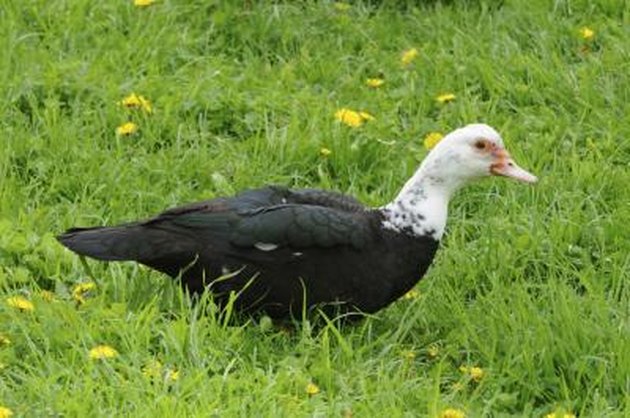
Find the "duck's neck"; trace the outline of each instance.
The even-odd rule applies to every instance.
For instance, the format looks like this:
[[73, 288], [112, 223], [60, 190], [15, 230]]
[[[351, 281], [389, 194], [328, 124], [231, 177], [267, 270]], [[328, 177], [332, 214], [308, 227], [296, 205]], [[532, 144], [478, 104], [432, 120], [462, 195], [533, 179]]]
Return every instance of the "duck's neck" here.
[[437, 240], [441, 239], [445, 229], [448, 211], [448, 203], [453, 193], [462, 185], [462, 181], [456, 177], [440, 175], [439, 170], [439, 165], [432, 164], [430, 160], [426, 160], [407, 182], [394, 200], [388, 204], [380, 208], [384, 218], [383, 223], [384, 228], [419, 236], [430, 236]]

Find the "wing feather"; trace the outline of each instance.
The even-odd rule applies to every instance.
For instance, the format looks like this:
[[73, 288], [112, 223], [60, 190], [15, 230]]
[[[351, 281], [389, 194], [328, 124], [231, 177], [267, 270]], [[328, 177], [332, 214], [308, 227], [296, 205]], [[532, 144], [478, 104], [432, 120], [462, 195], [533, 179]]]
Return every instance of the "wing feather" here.
[[194, 237], [201, 244], [206, 241], [225, 240], [237, 247], [253, 247], [258, 243], [267, 243], [300, 249], [315, 246], [327, 248], [339, 245], [346, 245], [361, 249], [369, 237], [370, 224], [366, 219], [364, 206], [354, 199], [341, 194], [313, 189], [292, 190], [278, 186], [270, 186], [265, 188], [249, 190], [230, 198], [218, 198], [167, 210], [156, 217], [144, 222], [145, 226], [162, 229], [169, 229], [176, 233]]
[[360, 249], [369, 239], [369, 233], [370, 225], [361, 214], [344, 212], [336, 209], [318, 206], [300, 205], [281, 205], [262, 212], [257, 212], [240, 220], [236, 226], [231, 238], [232, 244], [239, 246], [252, 246], [257, 242], [271, 243], [296, 248], [305, 248], [310, 246], [331, 247], [337, 245], [349, 245]]

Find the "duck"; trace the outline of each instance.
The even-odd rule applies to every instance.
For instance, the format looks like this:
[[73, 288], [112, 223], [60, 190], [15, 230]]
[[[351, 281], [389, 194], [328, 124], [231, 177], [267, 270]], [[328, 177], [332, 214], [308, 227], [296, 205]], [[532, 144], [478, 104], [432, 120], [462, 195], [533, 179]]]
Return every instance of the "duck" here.
[[191, 295], [210, 291], [214, 303], [223, 308], [230, 304], [238, 313], [262, 313], [273, 318], [296, 318], [313, 311], [340, 314], [372, 314], [388, 306], [412, 289], [427, 272], [438, 249], [446, 227], [449, 201], [455, 192], [467, 184], [489, 176], [501, 176], [527, 183], [536, 183], [537, 177], [519, 166], [509, 154], [499, 133], [485, 123], [468, 124], [449, 133], [429, 152], [415, 172], [392, 201], [380, 207], [369, 207], [354, 198], [338, 192], [316, 189], [293, 189], [277, 185], [248, 190], [231, 197], [220, 197], [169, 209], [153, 217], [120, 225], [72, 228], [57, 237], [60, 243], [77, 254], [102, 261], [135, 261], [179, 280]]

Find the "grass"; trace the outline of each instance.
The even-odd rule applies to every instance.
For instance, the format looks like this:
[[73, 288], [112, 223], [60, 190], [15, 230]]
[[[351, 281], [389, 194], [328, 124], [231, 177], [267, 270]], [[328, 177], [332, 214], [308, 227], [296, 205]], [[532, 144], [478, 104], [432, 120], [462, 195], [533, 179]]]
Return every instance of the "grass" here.
[[[0, 334], [11, 341], [0, 345], [0, 404], [20, 416], [439, 416], [446, 408], [457, 408], [471, 417], [541, 416], [570, 411], [582, 417], [626, 417], [630, 412], [630, 187], [630, 5], [623, 1], [503, 1], [359, 2], [344, 10], [331, 2], [158, 1], [148, 8], [136, 8], [131, 2], [53, 1], [31, 0], [0, 5], [0, 126]], [[421, 139], [431, 131], [444, 132], [473, 121], [485, 121], [501, 131], [516, 160], [542, 178], [533, 189], [495, 178], [463, 190], [452, 202], [447, 236], [430, 272], [417, 287], [418, 297], [401, 301], [357, 325], [312, 327], [307, 323], [288, 331], [257, 320], [235, 325], [207, 312], [210, 303], [192, 304], [173, 281], [133, 264], [89, 264], [94, 277], [88, 277], [78, 258], [62, 248], [53, 237], [69, 226], [120, 222], [148, 216], [170, 206], [273, 183], [341, 190], [375, 206], [390, 201], [426, 153]], [[343, 107], [369, 112], [377, 118], [355, 129], [336, 122], [333, 115]], [[152, 101], [153, 113], [125, 109], [116, 103], [134, 91]], [[117, 349], [118, 357], [90, 361], [89, 350], [101, 343]], [[75, 285], [92, 281], [98, 285], [79, 306], [71, 294]], [[20, 295], [34, 303], [33, 312], [21, 312], [6, 301]], [[415, 46], [421, 53], [407, 68], [400, 65], [401, 52]], [[137, 134], [116, 137], [115, 128], [130, 120], [139, 126]], [[477, 383], [459, 369], [461, 365], [482, 367], [484, 375]], [[377, 89], [366, 86], [365, 78], [383, 75], [386, 83]], [[441, 106], [434, 98], [441, 93], [455, 93], [455, 101]], [[579, 36], [584, 25], [596, 31], [591, 41]], [[308, 383], [315, 384], [320, 393], [307, 394]], [[322, 146], [333, 151], [327, 158], [320, 155]]]

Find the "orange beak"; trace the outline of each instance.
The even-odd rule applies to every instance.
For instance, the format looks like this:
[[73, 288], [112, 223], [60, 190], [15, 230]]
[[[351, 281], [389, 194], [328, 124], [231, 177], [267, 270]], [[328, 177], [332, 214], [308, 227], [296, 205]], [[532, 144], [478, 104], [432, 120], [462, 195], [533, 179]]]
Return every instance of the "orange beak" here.
[[537, 177], [517, 165], [505, 149], [498, 149], [491, 154], [495, 157], [495, 162], [490, 167], [490, 172], [494, 175], [509, 177], [522, 182], [530, 183], [534, 183], [538, 181]]

